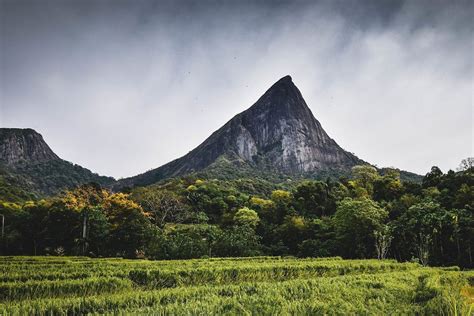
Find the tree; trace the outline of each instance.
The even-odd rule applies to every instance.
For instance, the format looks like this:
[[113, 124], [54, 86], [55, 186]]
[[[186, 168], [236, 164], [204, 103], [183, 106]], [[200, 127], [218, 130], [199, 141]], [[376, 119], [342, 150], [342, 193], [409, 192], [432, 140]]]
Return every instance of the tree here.
[[332, 196], [329, 187], [326, 183], [319, 181], [306, 181], [298, 185], [294, 193], [295, 206], [299, 213], [308, 217], [319, 217], [329, 215], [335, 212], [335, 200]]
[[373, 196], [374, 200], [379, 201], [383, 200], [387, 201], [391, 201], [396, 199], [401, 196], [403, 187], [400, 178], [400, 172], [395, 169], [387, 169], [382, 177], [376, 179], [373, 184]]
[[260, 224], [260, 230], [265, 228], [268, 223], [273, 221], [275, 219], [273, 218], [275, 207], [276, 209], [275, 204], [272, 200], [269, 200], [257, 197], [252, 197], [249, 202], [250, 208], [255, 210], [259, 216], [260, 220], [261, 220]]
[[327, 257], [337, 255], [337, 247], [336, 234], [334, 224], [332, 217], [322, 217], [324, 218], [311, 220], [308, 224], [308, 238], [298, 245], [298, 257]]
[[375, 202], [367, 198], [357, 199], [346, 198], [338, 204], [334, 219], [337, 237], [339, 242], [339, 246], [343, 255], [350, 258], [371, 258], [374, 251], [374, 231], [380, 230], [388, 215], [387, 211], [381, 207]]
[[445, 209], [438, 203], [428, 199], [412, 206], [395, 221], [393, 222], [396, 247], [400, 255], [400, 259], [408, 259], [412, 257], [417, 257], [421, 259], [421, 253], [429, 252], [430, 261], [434, 264], [441, 264], [442, 262], [454, 264], [456, 257], [455, 238], [454, 234], [455, 230], [455, 223], [452, 212]]
[[28, 202], [23, 205], [23, 211], [26, 213], [24, 223], [18, 227], [23, 237], [23, 241], [22, 245], [28, 254], [38, 255], [43, 253], [43, 250], [46, 246], [46, 232], [48, 216], [48, 211], [51, 205], [51, 201], [41, 200], [37, 202]]
[[375, 240], [375, 247], [377, 255], [377, 258], [380, 260], [385, 259], [389, 249], [391, 242], [393, 238], [391, 234], [389, 226], [385, 225], [383, 225], [379, 230], [375, 230], [374, 232]]
[[279, 204], [286, 205], [290, 204], [292, 200], [291, 193], [287, 191], [283, 190], [274, 190], [271, 195], [271, 199], [274, 203]]
[[260, 254], [260, 237], [255, 234], [255, 230], [247, 225], [238, 225], [222, 231], [222, 232], [215, 242], [215, 255], [225, 257], [251, 256]]
[[373, 185], [376, 180], [380, 178], [376, 168], [369, 165], [360, 165], [352, 167], [352, 176], [355, 182], [358, 187], [363, 189], [367, 192], [367, 196], [370, 197], [373, 195]]
[[238, 225], [247, 225], [254, 228], [258, 225], [260, 219], [257, 213], [253, 210], [248, 208], [249, 207], [246, 207], [239, 209], [235, 215], [234, 216], [234, 222]]
[[111, 227], [110, 223], [108, 222], [106, 214], [101, 206], [99, 206], [90, 209], [88, 219], [89, 222], [87, 234], [87, 241], [89, 245], [89, 249], [93, 254], [98, 255], [102, 255], [106, 254], [106, 251], [109, 244], [109, 239]]
[[264, 199], [257, 197], [252, 197], [250, 200], [250, 206], [257, 211], [257, 213], [265, 215], [270, 213], [273, 208], [274, 210], [275, 205], [273, 201], [271, 200]]
[[[196, 180], [194, 184], [187, 187], [187, 199], [194, 211], [199, 211], [207, 214], [211, 223], [216, 223], [220, 221], [223, 214], [228, 213], [231, 208], [227, 202], [228, 198], [230, 192], [220, 187], [217, 183], [200, 180]], [[231, 203], [236, 202], [231, 199]]]
[[270, 215], [271, 220], [272, 222], [281, 223], [285, 217], [285, 216], [290, 214], [295, 213], [293, 208], [291, 206], [293, 199], [291, 193], [287, 191], [283, 190], [274, 190], [271, 195], [271, 199], [275, 206]]
[[[165, 227], [164, 232], [166, 247], [165, 256], [160, 257], [163, 259], [182, 259], [199, 258], [205, 256], [211, 257], [213, 254], [216, 241], [221, 233], [222, 232], [220, 228], [214, 225], [200, 224], [170, 224]], [[157, 254], [153, 255], [156, 259]]]
[[[71, 216], [79, 215], [81, 223], [74, 225], [64, 223], [64, 227], [77, 227], [77, 231], [72, 231], [77, 235], [74, 239], [76, 244], [80, 247], [80, 251], [82, 255], [86, 254], [89, 244], [89, 240], [88, 236], [90, 231], [90, 213], [99, 208], [110, 195], [110, 194], [107, 190], [103, 189], [97, 184], [86, 184], [88, 185], [83, 185], [73, 190], [66, 191], [63, 195], [54, 200], [51, 209], [57, 215], [61, 214], [65, 215], [72, 211]], [[57, 236], [62, 236], [67, 241], [66, 235], [61, 233], [56, 233]], [[99, 219], [100, 217], [95, 211], [95, 218]], [[96, 227], [103, 227], [102, 225], [96, 225]], [[48, 228], [52, 228], [49, 224]]]
[[118, 254], [127, 257], [135, 257], [138, 251], [144, 251], [146, 246], [153, 235], [154, 230], [147, 214], [143, 210], [137, 203], [129, 199], [127, 194], [120, 193], [116, 193], [107, 198], [104, 209], [108, 220], [111, 225], [110, 234], [110, 251], [112, 255]]
[[75, 211], [67, 208], [60, 202], [55, 201], [51, 204], [47, 211], [49, 211], [43, 221], [43, 233], [44, 251], [49, 254], [54, 249], [62, 246], [67, 254], [75, 254], [86, 255], [87, 243], [86, 245], [87, 239], [82, 232], [82, 219], [85, 213]]
[[430, 172], [426, 174], [424, 178], [422, 183], [424, 188], [432, 187], [436, 187], [441, 181], [442, 180], [443, 172], [437, 166], [433, 166]]
[[473, 170], [474, 168], [474, 157], [469, 157], [467, 158], [462, 160], [458, 168], [458, 171], [464, 171]]
[[143, 208], [146, 212], [150, 213], [154, 223], [161, 228], [167, 223], [182, 223], [188, 218], [188, 208], [183, 202], [181, 197], [175, 193], [167, 190], [161, 190], [143, 189], [134, 193], [134, 198]]
[[458, 259], [457, 264], [461, 266], [473, 268], [474, 266], [472, 251], [472, 247], [474, 243], [474, 213], [473, 209], [463, 209], [459, 210], [452, 210], [457, 214], [453, 217], [454, 225], [454, 231], [456, 243], [457, 255]]
[[8, 253], [14, 253], [17, 251], [25, 251], [21, 247], [22, 239], [21, 226], [26, 219], [27, 214], [18, 203], [4, 202], [0, 201], [0, 225], [4, 225], [2, 229], [2, 234], [0, 242], [0, 254], [4, 255]]
[[422, 233], [419, 233], [416, 239], [416, 244], [415, 242], [417, 253], [417, 257], [420, 262], [423, 266], [427, 266], [428, 264], [429, 257], [430, 253], [429, 249], [431, 242], [431, 237]]
[[309, 226], [307, 221], [304, 217], [296, 215], [287, 215], [284, 220], [283, 224], [278, 227], [277, 232], [280, 236], [285, 245], [287, 246], [291, 254], [295, 255], [297, 254], [298, 246], [301, 242], [309, 237]]

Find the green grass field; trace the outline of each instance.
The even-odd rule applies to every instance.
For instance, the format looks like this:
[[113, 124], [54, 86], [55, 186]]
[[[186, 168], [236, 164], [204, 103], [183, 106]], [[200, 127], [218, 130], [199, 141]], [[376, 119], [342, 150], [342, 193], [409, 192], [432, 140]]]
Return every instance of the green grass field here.
[[221, 258], [190, 260], [156, 261], [115, 259], [94, 259], [79, 257], [0, 257], [0, 315], [40, 315], [109, 314], [118, 313], [137, 314], [208, 315], [212, 314], [271, 315], [369, 314], [374, 315], [398, 314], [437, 315], [469, 315], [473, 314], [472, 295], [474, 272], [461, 272], [457, 269], [425, 268], [413, 263], [399, 263], [389, 260], [343, 260], [339, 258], [305, 259], [270, 257], [238, 258]]

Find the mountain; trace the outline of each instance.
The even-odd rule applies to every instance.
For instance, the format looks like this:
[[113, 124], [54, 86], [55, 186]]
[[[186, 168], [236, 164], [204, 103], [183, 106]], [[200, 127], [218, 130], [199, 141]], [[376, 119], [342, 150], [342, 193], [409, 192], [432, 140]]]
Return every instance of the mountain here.
[[285, 76], [268, 89], [249, 109], [235, 116], [222, 127], [215, 132], [200, 145], [186, 155], [158, 168], [134, 177], [119, 180], [115, 187], [119, 188], [149, 185], [162, 179], [184, 175], [189, 173], [215, 169], [216, 165], [234, 166], [238, 169], [247, 171], [252, 174], [261, 173], [304, 176], [322, 174], [347, 173], [353, 166], [364, 162], [351, 153], [344, 150], [326, 133], [319, 122], [313, 115], [298, 89], [294, 84], [290, 76]]
[[32, 129], [20, 129], [2, 128], [0, 131], [0, 162], [8, 166], [16, 166], [25, 163], [40, 163], [60, 159], [50, 148], [43, 139], [43, 137]]
[[9, 200], [19, 200], [28, 198], [32, 198], [55, 194], [64, 189], [74, 187], [85, 183], [94, 182], [103, 185], [109, 185], [115, 181], [113, 178], [100, 176], [87, 169], [64, 160], [57, 156], [46, 143], [41, 135], [32, 129], [4, 128], [0, 128], [0, 199]]

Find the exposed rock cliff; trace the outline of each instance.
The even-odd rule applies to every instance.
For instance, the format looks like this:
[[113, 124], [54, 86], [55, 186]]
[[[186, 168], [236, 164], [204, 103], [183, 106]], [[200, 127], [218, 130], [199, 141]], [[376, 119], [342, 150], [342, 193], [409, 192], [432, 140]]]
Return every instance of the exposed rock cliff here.
[[0, 128], [0, 162], [8, 166], [15, 166], [24, 163], [36, 163], [54, 160], [58, 160], [59, 158], [51, 149], [40, 134], [31, 129], [7, 128]]

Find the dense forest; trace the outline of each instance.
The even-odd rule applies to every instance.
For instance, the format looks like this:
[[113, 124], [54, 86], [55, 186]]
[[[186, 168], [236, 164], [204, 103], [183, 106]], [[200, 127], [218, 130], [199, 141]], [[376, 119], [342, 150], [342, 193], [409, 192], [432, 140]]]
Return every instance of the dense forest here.
[[[116, 256], [157, 259], [180, 259], [210, 257], [269, 255], [308, 257], [341, 256], [345, 258], [394, 258], [400, 261], [415, 261], [424, 265], [473, 267], [474, 211], [474, 173], [473, 158], [463, 160], [458, 170], [444, 173], [436, 166], [419, 182], [401, 181], [399, 171], [392, 169], [378, 170], [368, 165], [355, 166], [350, 177], [342, 177], [337, 180], [287, 180], [277, 184], [256, 177], [225, 180], [200, 177], [193, 175], [167, 180], [157, 184], [114, 193], [96, 184], [85, 185], [49, 198], [32, 201], [0, 201], [0, 209], [4, 222], [2, 233], [2, 254], [21, 255], [86, 255], [95, 257]], [[3, 187], [0, 191], [7, 192], [8, 188]]]

